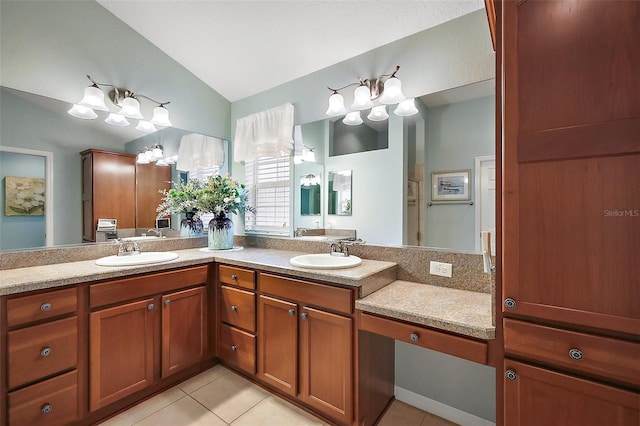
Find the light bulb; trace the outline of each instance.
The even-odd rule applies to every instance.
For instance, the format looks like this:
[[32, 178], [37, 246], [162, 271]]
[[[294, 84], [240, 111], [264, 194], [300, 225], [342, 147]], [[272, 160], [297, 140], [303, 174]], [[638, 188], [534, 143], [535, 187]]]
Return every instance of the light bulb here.
[[394, 112], [397, 116], [410, 116], [419, 112], [415, 105], [414, 98], [410, 98], [401, 102], [397, 107]]
[[371, 94], [369, 88], [365, 85], [360, 85], [354, 92], [354, 101], [351, 107], [352, 110], [362, 110], [370, 108], [374, 105], [371, 99]]
[[93, 119], [97, 118], [97, 115], [93, 109], [78, 104], [74, 104], [72, 108], [68, 112], [71, 116], [82, 119]]
[[152, 150], [153, 159], [156, 160], [158, 160], [162, 158], [163, 156], [163, 149], [158, 145], [156, 145]]
[[115, 113], [110, 113], [106, 120], [105, 121], [106, 123], [114, 126], [121, 127], [127, 126], [130, 124], [126, 118], [119, 114]]
[[326, 115], [330, 116], [334, 116], [346, 114], [346, 109], [344, 105], [344, 100], [343, 96], [336, 92], [330, 96], [329, 101], [329, 107], [327, 111], [326, 110]]
[[161, 105], [153, 109], [153, 115], [151, 121], [153, 124], [161, 126], [168, 127], [173, 126], [169, 119], [169, 111]]
[[122, 107], [119, 112], [119, 114], [125, 117], [137, 119], [144, 119], [140, 112], [140, 105], [138, 101], [134, 98], [130, 97], [127, 97], [122, 100]]
[[388, 114], [386, 110], [386, 105], [381, 105], [373, 108], [367, 117], [370, 121], [382, 121], [388, 119]]
[[90, 86], [84, 89], [84, 95], [82, 99], [78, 104], [85, 107], [90, 108], [95, 110], [108, 111], [108, 109], [104, 101], [104, 93], [98, 87], [94, 86]]
[[144, 120], [140, 120], [137, 126], [136, 127], [137, 130], [148, 133], [156, 132], [157, 128], [151, 122]]
[[363, 121], [360, 114], [360, 111], [354, 111], [348, 113], [343, 120], [342, 120], [344, 124], [353, 126], [358, 125], [363, 123]]
[[142, 152], [138, 154], [136, 161], [137, 164], [149, 164], [149, 162], [146, 158], [146, 156], [144, 152]]
[[405, 99], [402, 93], [401, 88], [401, 84], [400, 80], [396, 77], [392, 77], [385, 81], [382, 95], [379, 99], [381, 103], [386, 104], [396, 104], [401, 102]]

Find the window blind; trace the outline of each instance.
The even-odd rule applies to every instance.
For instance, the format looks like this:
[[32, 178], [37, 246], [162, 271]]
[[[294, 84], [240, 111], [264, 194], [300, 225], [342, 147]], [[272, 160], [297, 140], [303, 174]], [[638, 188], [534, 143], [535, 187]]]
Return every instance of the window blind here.
[[245, 218], [245, 231], [272, 233], [288, 235], [290, 231], [290, 155], [279, 157], [259, 158], [245, 162], [245, 184], [249, 193], [249, 204], [257, 210], [255, 214], [247, 211]]

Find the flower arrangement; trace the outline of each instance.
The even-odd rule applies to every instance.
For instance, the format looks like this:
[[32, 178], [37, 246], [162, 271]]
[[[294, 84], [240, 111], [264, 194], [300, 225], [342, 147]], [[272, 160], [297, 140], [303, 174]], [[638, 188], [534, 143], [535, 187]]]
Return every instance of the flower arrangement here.
[[172, 214], [191, 213], [198, 215], [197, 200], [200, 195], [207, 185], [207, 181], [201, 181], [197, 179], [191, 179], [186, 182], [172, 182], [172, 188], [168, 190], [164, 189], [158, 191], [163, 194], [162, 203], [156, 209], [158, 218], [164, 217]]
[[235, 180], [228, 176], [215, 175], [208, 178], [203, 187], [198, 193], [195, 205], [198, 211], [204, 212], [213, 213], [217, 216], [225, 216], [231, 213], [236, 213], [248, 210], [255, 213], [255, 209], [247, 204], [248, 192], [244, 184], [239, 183]]

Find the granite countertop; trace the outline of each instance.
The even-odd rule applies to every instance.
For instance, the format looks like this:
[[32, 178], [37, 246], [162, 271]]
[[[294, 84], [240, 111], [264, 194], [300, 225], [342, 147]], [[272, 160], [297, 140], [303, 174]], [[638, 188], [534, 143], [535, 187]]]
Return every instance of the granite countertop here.
[[369, 295], [356, 301], [356, 308], [362, 311], [402, 320], [485, 340], [495, 339], [495, 327], [492, 320], [491, 294], [443, 287], [404, 281], [396, 281]]
[[233, 265], [259, 269], [270, 272], [281, 273], [297, 277], [359, 287], [361, 297], [368, 295], [394, 281], [397, 275], [397, 263], [363, 259], [362, 264], [354, 268], [338, 270], [314, 270], [289, 266], [289, 258], [304, 253], [281, 250], [254, 248], [246, 248], [238, 251], [210, 251], [206, 249], [197, 249], [175, 250], [179, 255], [178, 259], [167, 262], [136, 266], [114, 267], [99, 266], [92, 260], [19, 268], [0, 271], [0, 296], [36, 290], [52, 288], [80, 283], [91, 282], [145, 273], [155, 272], [182, 267], [207, 264], [213, 261]]

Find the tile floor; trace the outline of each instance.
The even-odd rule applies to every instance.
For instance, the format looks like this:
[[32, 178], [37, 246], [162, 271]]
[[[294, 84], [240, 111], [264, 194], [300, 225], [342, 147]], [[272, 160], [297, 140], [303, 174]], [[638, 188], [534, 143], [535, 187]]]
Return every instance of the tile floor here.
[[[314, 425], [325, 426], [325, 422], [272, 394], [221, 365], [216, 366], [162, 393], [157, 395], [106, 421], [101, 425], [108, 426], [197, 426], [201, 425], [214, 426], [310, 426]], [[378, 426], [453, 426], [453, 423], [396, 400], [380, 422]]]

